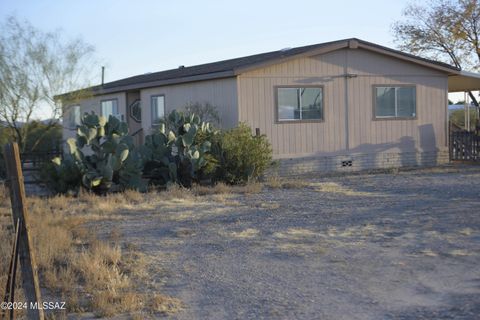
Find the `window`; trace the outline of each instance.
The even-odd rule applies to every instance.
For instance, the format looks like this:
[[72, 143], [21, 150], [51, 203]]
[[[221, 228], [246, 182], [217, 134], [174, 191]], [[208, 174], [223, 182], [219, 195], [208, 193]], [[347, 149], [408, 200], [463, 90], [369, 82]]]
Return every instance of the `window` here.
[[165, 98], [162, 94], [157, 96], [152, 96], [151, 99], [151, 104], [152, 120], [152, 124], [158, 124], [160, 121], [164, 116], [165, 112]]
[[101, 115], [107, 118], [108, 119], [110, 115], [117, 116], [119, 112], [118, 111], [118, 103], [117, 99], [113, 99], [109, 100], [105, 100], [101, 101]]
[[385, 87], [379, 86], [374, 89], [375, 97], [375, 118], [414, 118], [416, 115], [416, 90], [414, 86]]
[[79, 125], [81, 124], [80, 106], [78, 105], [73, 105], [75, 106], [70, 106], [68, 110], [68, 123], [71, 128], [75, 128]]
[[320, 87], [279, 87], [277, 90], [277, 117], [278, 121], [282, 121], [323, 120], [323, 89]]

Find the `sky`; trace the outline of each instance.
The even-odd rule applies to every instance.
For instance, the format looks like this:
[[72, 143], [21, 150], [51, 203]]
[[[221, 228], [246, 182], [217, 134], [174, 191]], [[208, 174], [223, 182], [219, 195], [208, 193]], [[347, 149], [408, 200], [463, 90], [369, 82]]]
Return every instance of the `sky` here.
[[327, 1], [320, 0], [272, 1], [253, 0], [230, 1], [205, 0], [201, 1], [107, 0], [0, 0], [0, 14], [2, 19], [8, 15], [15, 15], [19, 18], [27, 20], [36, 27], [44, 31], [60, 30], [68, 38], [81, 37], [96, 48], [99, 75], [102, 65], [106, 66], [106, 82], [134, 75], [176, 68], [180, 65], [188, 66], [287, 48], [355, 37], [387, 46], [394, 47], [391, 24], [401, 18], [401, 12], [408, 2], [403, 0]]

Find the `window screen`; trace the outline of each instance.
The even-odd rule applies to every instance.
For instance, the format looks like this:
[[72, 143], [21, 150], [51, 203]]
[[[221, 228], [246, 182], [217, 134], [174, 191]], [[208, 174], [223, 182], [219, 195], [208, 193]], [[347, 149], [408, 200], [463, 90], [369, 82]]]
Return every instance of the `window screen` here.
[[111, 99], [113, 100], [105, 100], [101, 102], [101, 114], [108, 119], [110, 115], [117, 116], [118, 114], [118, 101], [115, 99]]
[[416, 115], [416, 92], [415, 87], [405, 86], [400, 87], [375, 87], [375, 118], [414, 118]]
[[165, 97], [162, 95], [158, 96], [152, 96], [151, 101], [152, 120], [152, 124], [157, 124], [164, 117], [165, 111]]
[[301, 87], [293, 88], [277, 88], [277, 112], [279, 121], [311, 120], [323, 120], [323, 92], [322, 88], [311, 88], [309, 87], [305, 88]]

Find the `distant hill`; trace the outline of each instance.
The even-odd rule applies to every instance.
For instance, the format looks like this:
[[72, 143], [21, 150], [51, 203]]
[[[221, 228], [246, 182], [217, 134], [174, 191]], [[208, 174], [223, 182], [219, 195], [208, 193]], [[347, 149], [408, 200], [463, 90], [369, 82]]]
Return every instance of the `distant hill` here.
[[[453, 112], [457, 110], [462, 110], [464, 109], [464, 105], [458, 105], [454, 104], [456, 105], [448, 105], [449, 116], [452, 112]], [[470, 107], [473, 109], [473, 106]]]
[[[3, 127], [8, 127], [8, 126], [7, 122], [1, 121], [0, 122], [0, 126]], [[26, 124], [23, 122], [17, 122], [18, 126], [21, 127]]]
[[[62, 123], [63, 122], [59, 119], [43, 119], [45, 120], [40, 120], [41, 123], [46, 125], [51, 123], [51, 121], [52, 121], [61, 125]], [[0, 120], [0, 127], [8, 127], [8, 124], [5, 122]], [[17, 122], [19, 128], [25, 125], [25, 122]], [[39, 121], [37, 120], [32, 120], [31, 122], [35, 121]]]

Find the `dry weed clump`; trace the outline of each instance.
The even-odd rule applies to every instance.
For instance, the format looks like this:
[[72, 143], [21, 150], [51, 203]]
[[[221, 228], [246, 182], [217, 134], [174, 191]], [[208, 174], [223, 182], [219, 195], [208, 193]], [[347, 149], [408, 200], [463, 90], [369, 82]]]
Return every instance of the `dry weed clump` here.
[[151, 309], [156, 312], [158, 312], [165, 315], [169, 315], [177, 312], [183, 308], [183, 306], [182, 302], [178, 299], [167, 296], [160, 294], [155, 294], [152, 299], [151, 304]]
[[340, 184], [333, 182], [318, 182], [316, 183], [311, 183], [310, 186], [315, 188], [314, 189], [318, 192], [325, 193], [342, 194], [348, 196], [381, 196], [383, 195], [377, 193], [371, 192], [357, 191], [349, 188]]
[[191, 189], [191, 193], [196, 196], [217, 195], [240, 194], [253, 194], [260, 193], [263, 189], [263, 184], [259, 182], [250, 182], [243, 185], [229, 185], [221, 182], [212, 186], [208, 186], [194, 185]]
[[232, 186], [226, 184], [222, 182], [220, 182], [212, 186], [210, 186], [194, 185], [191, 189], [191, 190], [193, 194], [198, 196], [211, 195], [224, 194], [228, 194], [232, 193]]
[[268, 177], [265, 182], [265, 186], [274, 189], [295, 189], [304, 188], [310, 186], [310, 182], [300, 179], [295, 179], [285, 178], [275, 175]]
[[[87, 193], [82, 194], [77, 198], [62, 196], [43, 199], [42, 198], [28, 198], [30, 228], [39, 272], [41, 286], [47, 290], [47, 296], [54, 301], [65, 301], [69, 312], [93, 312], [98, 316], [112, 316], [116, 314], [127, 313], [131, 315], [140, 312], [165, 312], [161, 310], [175, 310], [172, 303], [166, 297], [163, 306], [159, 304], [155, 297], [142, 293], [148, 277], [149, 260], [145, 255], [131, 247], [121, 244], [121, 233], [117, 230], [113, 229], [105, 240], [100, 240], [95, 229], [88, 224], [100, 219], [109, 218], [118, 211], [151, 200], [153, 195], [128, 191], [124, 194], [118, 194], [100, 197]], [[7, 279], [9, 259], [13, 234], [9, 199], [4, 188], [0, 185], [0, 198], [5, 200], [0, 203], [0, 277], [0, 296], [3, 297]], [[169, 190], [166, 197], [180, 196], [180, 190]], [[49, 318], [64, 316], [59, 313], [48, 314]], [[15, 297], [22, 299], [20, 287]]]

